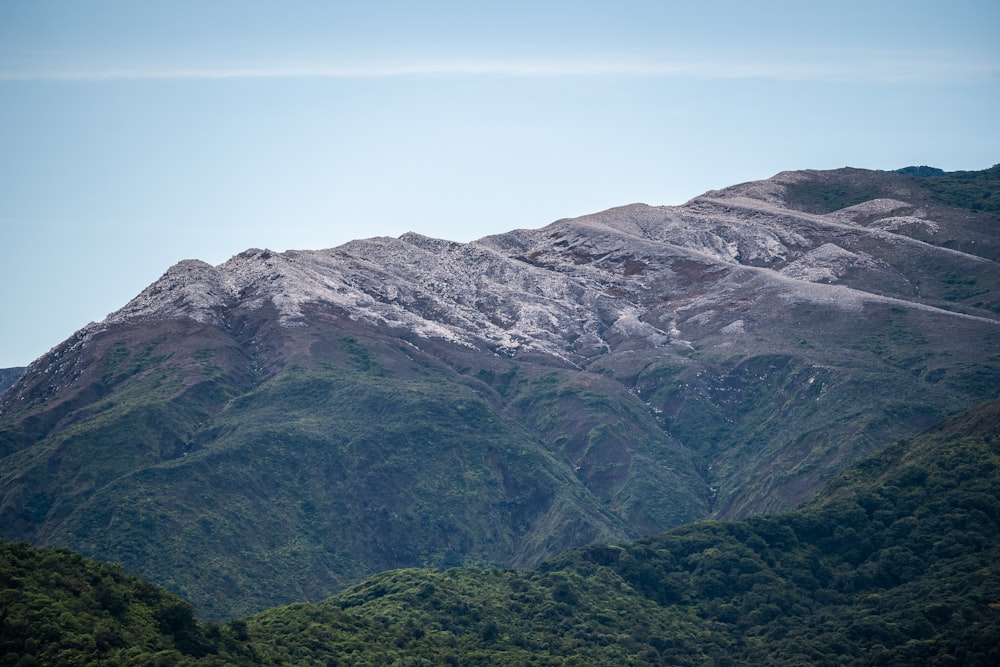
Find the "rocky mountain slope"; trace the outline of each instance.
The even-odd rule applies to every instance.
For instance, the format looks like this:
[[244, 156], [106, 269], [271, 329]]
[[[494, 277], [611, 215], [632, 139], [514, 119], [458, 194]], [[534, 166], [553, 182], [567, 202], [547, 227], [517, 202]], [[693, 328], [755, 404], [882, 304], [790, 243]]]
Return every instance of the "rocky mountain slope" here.
[[630, 206], [460, 244], [413, 235], [356, 241], [327, 251], [244, 251], [219, 267], [183, 260], [107, 320], [89, 325], [33, 364], [0, 399], [0, 523], [4, 537], [65, 546], [124, 565], [188, 597], [210, 616], [226, 617], [297, 599], [315, 599], [373, 572], [399, 566], [472, 564], [529, 565], [577, 544], [637, 538], [703, 517], [736, 518], [786, 509], [808, 499], [829, 477], [879, 446], [1000, 393], [1000, 241], [997, 229], [998, 169], [938, 175], [865, 171], [795, 172], [706, 194], [678, 207]]

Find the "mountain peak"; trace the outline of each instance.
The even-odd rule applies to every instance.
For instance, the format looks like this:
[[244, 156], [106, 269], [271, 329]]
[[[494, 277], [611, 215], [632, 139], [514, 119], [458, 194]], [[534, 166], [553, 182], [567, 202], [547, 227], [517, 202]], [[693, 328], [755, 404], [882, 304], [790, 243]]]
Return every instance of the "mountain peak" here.
[[108, 316], [102, 325], [109, 326], [123, 323], [159, 319], [188, 318], [201, 322], [219, 323], [220, 317], [219, 312], [225, 307], [231, 296], [218, 269], [200, 260], [190, 259], [178, 262], [167, 270], [162, 277], [145, 289], [121, 309]]

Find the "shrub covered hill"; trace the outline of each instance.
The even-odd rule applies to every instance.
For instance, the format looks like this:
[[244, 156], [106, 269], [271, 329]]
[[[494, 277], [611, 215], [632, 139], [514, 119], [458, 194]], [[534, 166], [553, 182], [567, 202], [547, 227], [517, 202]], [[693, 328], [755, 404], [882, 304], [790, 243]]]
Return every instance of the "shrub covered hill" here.
[[795, 172], [706, 194], [676, 208], [635, 205], [461, 244], [412, 235], [356, 241], [327, 251], [244, 251], [220, 266], [183, 260], [105, 321], [87, 326], [35, 362], [0, 398], [0, 536], [112, 561], [191, 601], [203, 616], [221, 621], [297, 600], [319, 600], [373, 573], [402, 567], [532, 566], [569, 548], [595, 543], [623, 543], [703, 518], [734, 519], [782, 511], [808, 500], [836, 473], [862, 457], [1000, 392], [1000, 246], [997, 205], [1000, 168], [978, 172], [876, 172], [853, 169]]
[[195, 621], [192, 606], [112, 566], [71, 554], [0, 542], [0, 665], [55, 664], [153, 665], [894, 665], [1000, 665], [1000, 399], [966, 411], [910, 440], [899, 440], [842, 472], [814, 499], [790, 512], [732, 522], [702, 521], [634, 542], [580, 547], [530, 569], [400, 569], [379, 574], [320, 603], [296, 603], [223, 624]]

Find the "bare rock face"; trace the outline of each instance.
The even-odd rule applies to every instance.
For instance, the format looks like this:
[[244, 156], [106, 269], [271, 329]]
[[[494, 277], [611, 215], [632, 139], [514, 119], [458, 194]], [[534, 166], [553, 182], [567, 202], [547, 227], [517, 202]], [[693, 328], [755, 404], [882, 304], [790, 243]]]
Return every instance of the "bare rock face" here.
[[[359, 240], [328, 250], [248, 250], [217, 266], [185, 259], [106, 320], [86, 327], [32, 365], [0, 399], [0, 523], [6, 537], [67, 546], [116, 560], [180, 592], [220, 618], [290, 600], [318, 597], [375, 570], [408, 565], [529, 564], [574, 545], [634, 538], [704, 517], [733, 518], [788, 508], [812, 496], [827, 478], [861, 456], [978, 401], [994, 397], [1000, 385], [1000, 245], [995, 214], [955, 205], [922, 176], [846, 169], [829, 172], [794, 172], [705, 194], [679, 207], [632, 205], [462, 244], [415, 235]], [[214, 575], [186, 555], [211, 550]], [[287, 581], [273, 575], [273, 568], [299, 572]]]
[[[196, 260], [185, 260], [96, 328], [169, 318], [187, 318], [206, 323], [222, 323], [228, 309], [273, 306], [283, 327], [308, 326], [310, 305], [337, 308], [352, 320], [422, 338], [432, 338], [509, 355], [527, 351], [548, 354], [584, 368], [588, 357], [578, 355], [576, 341], [584, 337], [583, 349], [611, 350], [613, 339], [642, 337], [653, 348], [686, 339], [679, 327], [658, 328], [650, 322], [663, 320], [668, 310], [676, 325], [687, 311], [697, 310], [705, 319], [705, 304], [727, 301], [737, 285], [753, 282], [755, 292], [814, 302], [853, 312], [867, 305], [904, 300], [900, 305], [995, 319], [995, 313], [981, 308], [962, 308], [921, 285], [929, 281], [919, 265], [925, 261], [955, 272], [990, 273], [993, 261], [913, 239], [898, 231], [911, 225], [932, 231], [942, 226], [927, 211], [905, 201], [880, 197], [821, 216], [791, 209], [781, 200], [785, 185], [809, 176], [783, 173], [771, 180], [713, 192], [678, 207], [627, 206], [576, 219], [559, 221], [541, 230], [521, 230], [460, 245], [409, 233], [399, 238], [369, 238], [330, 250], [275, 252], [251, 249], [214, 268]], [[674, 305], [663, 309], [664, 298]]]

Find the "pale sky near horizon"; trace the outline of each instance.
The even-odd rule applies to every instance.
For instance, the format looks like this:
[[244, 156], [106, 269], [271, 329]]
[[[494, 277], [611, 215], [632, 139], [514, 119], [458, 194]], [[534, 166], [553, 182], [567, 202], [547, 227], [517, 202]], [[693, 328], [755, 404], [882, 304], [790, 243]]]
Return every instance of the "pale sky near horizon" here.
[[175, 262], [194, 257], [217, 265], [250, 246], [282, 250], [329, 248], [357, 238], [415, 232], [462, 242], [634, 202], [678, 205], [702, 192], [795, 169], [937, 167], [947, 170], [984, 169], [1000, 161], [1000, 4], [994, 0], [790, 2], [408, 2], [0, 0], [0, 368], [27, 364], [85, 325], [122, 306]]

